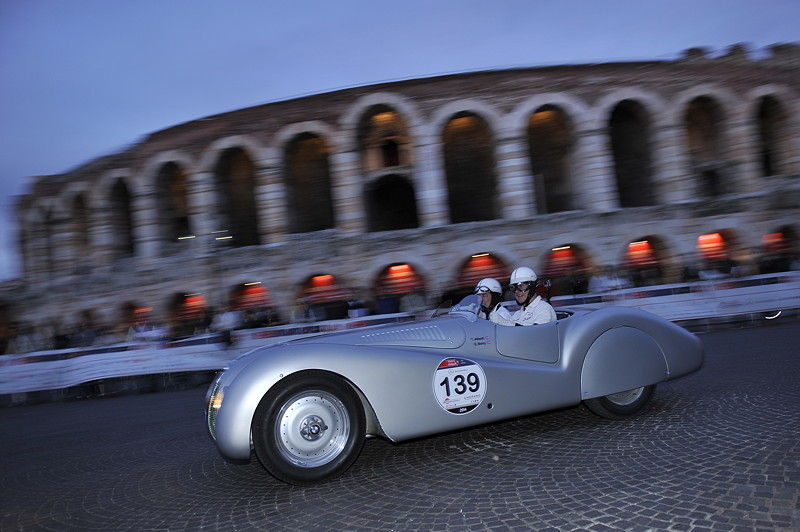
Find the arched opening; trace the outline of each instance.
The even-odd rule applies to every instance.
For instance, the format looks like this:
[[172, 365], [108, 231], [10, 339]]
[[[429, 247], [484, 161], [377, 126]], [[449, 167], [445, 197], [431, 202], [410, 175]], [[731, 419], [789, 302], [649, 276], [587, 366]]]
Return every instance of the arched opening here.
[[334, 213], [331, 192], [331, 183], [329, 161], [329, 147], [324, 139], [311, 133], [305, 133], [295, 137], [288, 145], [285, 152], [286, 168], [286, 184], [288, 196], [289, 215], [289, 232], [294, 233], [304, 233], [334, 228]]
[[701, 280], [713, 280], [737, 275], [737, 265], [733, 257], [733, 251], [736, 247], [735, 239], [732, 233], [726, 230], [721, 230], [697, 236], [697, 251], [700, 258], [700, 265], [698, 275]]
[[415, 192], [413, 186], [405, 177], [395, 174], [389, 174], [378, 179], [367, 187], [367, 193], [368, 231], [374, 232], [414, 228], [418, 228], [418, 216]]
[[344, 288], [332, 274], [318, 274], [310, 277], [303, 285], [299, 293], [292, 319], [293, 322], [314, 321], [336, 319], [343, 319], [348, 317], [348, 301], [350, 297], [349, 291]]
[[451, 223], [458, 223], [496, 219], [497, 214], [494, 151], [494, 143], [488, 126], [482, 118], [470, 113], [460, 113], [452, 118], [445, 127], [443, 135], [443, 147]]
[[254, 164], [246, 152], [240, 148], [230, 148], [222, 154], [215, 168], [215, 178], [219, 200], [218, 207], [220, 218], [216, 227], [210, 230], [226, 230], [231, 237], [226, 243], [234, 247], [240, 247], [260, 245], [258, 214], [256, 199], [256, 185]]
[[788, 116], [780, 102], [770, 95], [761, 99], [757, 112], [761, 172], [763, 176], [786, 174], [790, 173], [786, 168], [786, 161], [790, 152], [791, 140], [791, 135], [788, 128]]
[[168, 315], [170, 335], [176, 338], [182, 338], [205, 332], [210, 322], [210, 318], [205, 297], [199, 293], [177, 293], [173, 295], [168, 304]]
[[132, 220], [131, 197], [128, 188], [123, 179], [118, 179], [112, 187], [109, 200], [109, 207], [112, 242], [111, 247], [112, 259], [121, 259], [133, 257], [134, 252], [133, 224]]
[[624, 100], [616, 105], [610, 116], [609, 123], [611, 149], [615, 165], [615, 172], [618, 194], [621, 207], [634, 207], [652, 205], [656, 202], [652, 183], [651, 174], [649, 119], [643, 106], [634, 100]]
[[236, 285], [231, 291], [230, 307], [233, 311], [240, 312], [242, 324], [245, 328], [263, 327], [280, 324], [282, 321], [270, 298], [269, 290], [259, 280]]
[[406, 263], [396, 263], [388, 266], [379, 274], [374, 289], [376, 298], [377, 314], [383, 314], [420, 310], [424, 305], [426, 284], [423, 279], [411, 265]]
[[538, 275], [539, 283], [550, 281], [550, 295], [554, 296], [586, 293], [588, 289], [588, 284], [591, 268], [591, 264], [585, 251], [578, 245], [570, 243], [552, 248], [548, 254], [542, 272]]
[[537, 213], [550, 213], [566, 211], [574, 208], [570, 164], [570, 155], [573, 143], [569, 120], [561, 109], [548, 105], [541, 108], [528, 117], [527, 136]]
[[370, 108], [362, 117], [358, 126], [358, 138], [363, 170], [367, 173], [383, 169], [409, 165], [411, 161], [410, 142], [405, 122], [400, 114], [390, 107], [385, 105], [377, 105]]
[[689, 104], [685, 115], [690, 163], [697, 182], [697, 191], [703, 197], [715, 197], [727, 192], [731, 192], [726, 174], [727, 161], [724, 155], [723, 137], [724, 129], [724, 117], [721, 109], [715, 100], [707, 96], [702, 96], [692, 100]]
[[625, 258], [624, 262], [627, 268], [628, 278], [633, 286], [639, 287], [663, 284], [664, 280], [664, 247], [662, 241], [656, 236], [648, 235], [629, 243], [625, 251]]
[[783, 272], [792, 270], [796, 268], [795, 264], [797, 255], [797, 235], [794, 229], [790, 226], [786, 225], [778, 229], [774, 232], [766, 234], [762, 236], [762, 242], [761, 253], [758, 258], [758, 271], [762, 274]]
[[156, 198], [160, 231], [164, 242], [163, 251], [168, 252], [177, 249], [172, 245], [181, 237], [190, 234], [187, 190], [187, 176], [185, 170], [174, 162], [168, 162], [161, 166], [156, 180]]

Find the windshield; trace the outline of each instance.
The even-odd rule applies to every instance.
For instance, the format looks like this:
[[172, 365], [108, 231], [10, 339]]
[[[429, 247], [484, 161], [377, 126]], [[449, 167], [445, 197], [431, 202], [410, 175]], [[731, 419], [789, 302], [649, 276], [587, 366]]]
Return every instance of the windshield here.
[[476, 321], [478, 312], [480, 310], [481, 302], [480, 298], [477, 294], [472, 294], [467, 296], [449, 310], [449, 315], [461, 316], [465, 317], [470, 321]]

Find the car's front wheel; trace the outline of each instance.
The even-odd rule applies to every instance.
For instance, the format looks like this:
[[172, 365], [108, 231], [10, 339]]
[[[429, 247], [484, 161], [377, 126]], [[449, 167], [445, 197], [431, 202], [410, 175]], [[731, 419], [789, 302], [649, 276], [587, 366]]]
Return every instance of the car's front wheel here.
[[584, 403], [589, 410], [598, 415], [608, 419], [619, 420], [634, 416], [640, 413], [650, 401], [654, 392], [656, 384], [654, 384], [600, 397], [585, 400]]
[[264, 397], [257, 408], [253, 422], [253, 442], [255, 453], [262, 465], [275, 477], [285, 482], [298, 485], [309, 485], [337, 477], [350, 467], [361, 451], [365, 435], [365, 415], [361, 403], [353, 389], [340, 378], [321, 372], [308, 372], [288, 377], [276, 384]]

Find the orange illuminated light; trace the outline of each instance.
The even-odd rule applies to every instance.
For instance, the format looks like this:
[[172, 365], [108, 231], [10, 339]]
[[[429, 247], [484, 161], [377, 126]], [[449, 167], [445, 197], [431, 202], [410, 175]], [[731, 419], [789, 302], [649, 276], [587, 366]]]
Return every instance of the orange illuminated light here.
[[644, 240], [644, 241], [631, 242], [628, 246], [627, 258], [630, 265], [633, 266], [645, 266], [655, 264], [658, 262], [657, 261], [652, 247], [648, 241]]
[[720, 233], [716, 232], [699, 236], [697, 242], [698, 249], [703, 256], [708, 259], [721, 259], [726, 257], [726, 248], [724, 240]]

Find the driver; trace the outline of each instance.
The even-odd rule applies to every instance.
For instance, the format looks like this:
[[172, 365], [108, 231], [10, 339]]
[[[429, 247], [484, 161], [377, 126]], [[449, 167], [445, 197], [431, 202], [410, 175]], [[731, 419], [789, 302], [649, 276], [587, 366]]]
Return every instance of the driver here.
[[503, 325], [532, 325], [551, 322], [556, 320], [556, 314], [552, 306], [535, 293], [537, 276], [533, 269], [523, 266], [515, 269], [512, 273], [510, 279], [510, 288], [514, 293], [516, 301], [521, 307], [513, 315], [504, 307], [495, 308], [488, 317], [492, 322]]
[[474, 292], [481, 298], [481, 306], [477, 316], [480, 318], [489, 319], [491, 312], [497, 308], [502, 298], [502, 289], [500, 284], [495, 278], [483, 278], [476, 286]]

